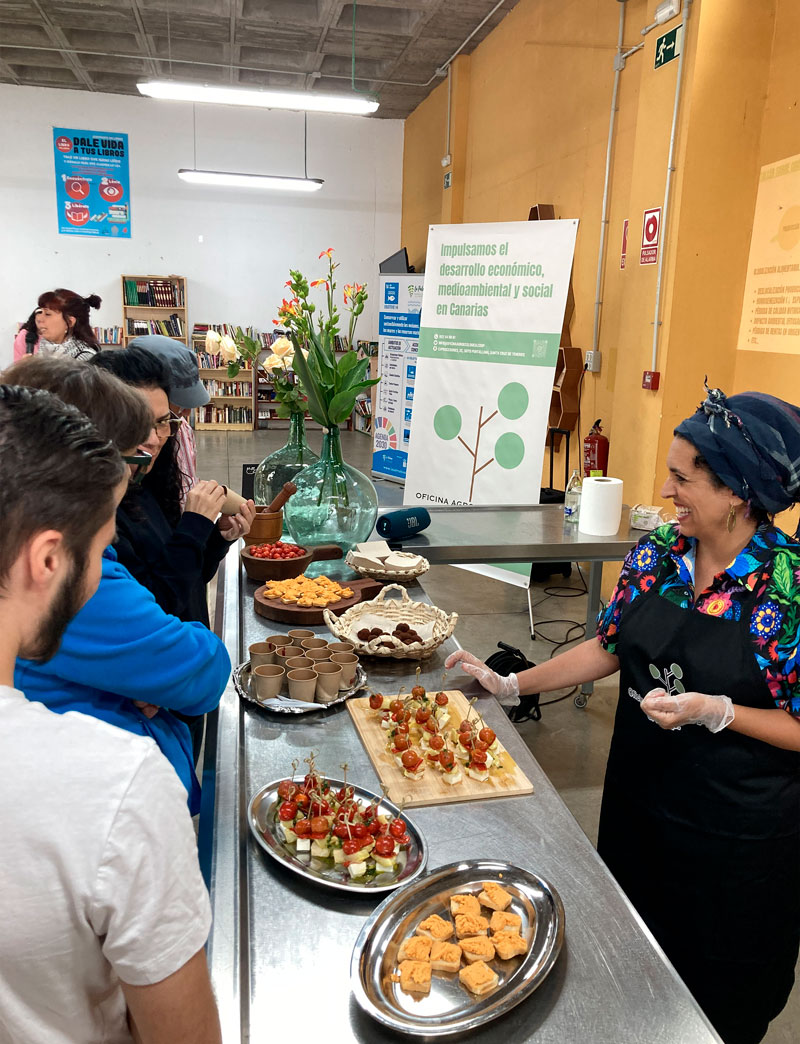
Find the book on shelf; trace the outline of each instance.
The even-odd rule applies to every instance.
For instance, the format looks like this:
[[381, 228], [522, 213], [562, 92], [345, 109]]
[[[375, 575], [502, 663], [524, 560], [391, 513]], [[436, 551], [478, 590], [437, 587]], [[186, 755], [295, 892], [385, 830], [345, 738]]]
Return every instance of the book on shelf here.
[[239, 407], [210, 403], [196, 409], [196, 422], [207, 424], [233, 424], [252, 425], [253, 415], [252, 408], [243, 406]]
[[181, 283], [163, 279], [140, 280], [128, 277], [123, 280], [125, 305], [132, 307], [183, 307], [185, 302], [184, 291]]
[[249, 398], [252, 394], [252, 383], [248, 380], [241, 380], [225, 381], [214, 379], [202, 379], [202, 383], [211, 396], [237, 396], [241, 397], [246, 396]]
[[127, 333], [128, 337], [149, 334], [160, 334], [169, 337], [183, 340], [185, 336], [185, 326], [179, 315], [176, 313], [165, 319], [127, 319]]
[[123, 332], [122, 327], [118, 326], [112, 327], [93, 327], [93, 331], [95, 338], [100, 345], [121, 345], [123, 340]]
[[[225, 369], [227, 366], [227, 362], [220, 353], [209, 353], [194, 346], [198, 361], [198, 366], [202, 369]], [[251, 371], [250, 363], [241, 359], [241, 364], [240, 371]]]

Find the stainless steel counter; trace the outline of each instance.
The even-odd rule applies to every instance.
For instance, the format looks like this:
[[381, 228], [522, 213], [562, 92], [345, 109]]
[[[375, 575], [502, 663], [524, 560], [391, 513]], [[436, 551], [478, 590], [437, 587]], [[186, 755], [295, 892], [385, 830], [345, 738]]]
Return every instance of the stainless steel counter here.
[[[201, 849], [208, 853], [214, 921], [208, 955], [226, 1043], [318, 1038], [327, 1043], [398, 1041], [358, 1010], [349, 991], [349, 957], [360, 926], [377, 901], [320, 889], [274, 864], [249, 837], [245, 816], [249, 797], [265, 783], [290, 773], [292, 760], [316, 749], [318, 768], [333, 775], [346, 760], [351, 780], [377, 790], [377, 779], [344, 706], [299, 718], [280, 717], [241, 705], [230, 685], [208, 744], [214, 770], [204, 777], [207, 794], [216, 794], [201, 816]], [[475, 1043], [535, 1041], [539, 1044], [711, 1044], [717, 1037], [494, 699], [486, 696], [479, 709], [536, 787], [532, 796], [418, 809], [410, 813], [430, 845], [429, 867], [475, 857], [501, 858], [535, 870], [559, 889], [566, 912], [566, 942], [554, 970], [537, 992], [502, 1020], [470, 1036]], [[255, 586], [241, 575], [231, 554], [225, 582], [224, 635], [233, 660], [240, 661], [250, 642], [288, 629], [254, 616], [251, 596]], [[388, 692], [413, 678], [414, 661], [366, 662], [371, 685]], [[451, 642], [424, 663], [422, 681], [431, 688], [441, 686], [443, 658], [457, 643]]]

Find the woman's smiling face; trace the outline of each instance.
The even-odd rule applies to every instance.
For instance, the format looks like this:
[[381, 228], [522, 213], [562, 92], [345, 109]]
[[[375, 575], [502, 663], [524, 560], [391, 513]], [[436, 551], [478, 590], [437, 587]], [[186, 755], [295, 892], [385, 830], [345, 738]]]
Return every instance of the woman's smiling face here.
[[668, 477], [660, 492], [661, 497], [672, 499], [682, 535], [700, 538], [719, 534], [725, 527], [731, 506], [737, 506], [742, 503], [727, 486], [716, 487], [707, 469], [695, 466], [696, 448], [684, 438], [675, 437], [667, 456]]

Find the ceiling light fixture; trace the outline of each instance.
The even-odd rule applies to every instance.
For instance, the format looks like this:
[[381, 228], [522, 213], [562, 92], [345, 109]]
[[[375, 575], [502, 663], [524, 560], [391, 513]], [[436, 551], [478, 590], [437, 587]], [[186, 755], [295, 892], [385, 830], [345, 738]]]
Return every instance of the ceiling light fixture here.
[[183, 168], [178, 170], [178, 175], [181, 179], [194, 184], [226, 186], [305, 192], [313, 192], [319, 190], [324, 183], [323, 179], [278, 176], [242, 173], [202, 170]]
[[167, 81], [149, 81], [136, 84], [141, 94], [157, 99], [185, 101], [278, 109], [360, 115], [367, 115], [376, 111], [380, 105], [376, 99], [363, 95], [340, 95], [317, 92], [291, 91], [266, 89], [257, 90]]

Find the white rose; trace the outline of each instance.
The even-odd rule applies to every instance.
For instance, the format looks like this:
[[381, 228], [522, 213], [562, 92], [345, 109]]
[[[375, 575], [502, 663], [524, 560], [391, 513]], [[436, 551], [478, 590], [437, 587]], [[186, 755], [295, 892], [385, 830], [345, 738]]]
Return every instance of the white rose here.
[[219, 353], [226, 362], [232, 362], [236, 360], [238, 355], [236, 343], [229, 335], [223, 335], [219, 341], [218, 349]]
[[290, 352], [294, 353], [294, 346], [288, 337], [284, 336], [274, 341], [271, 347], [274, 355], [281, 357]]

